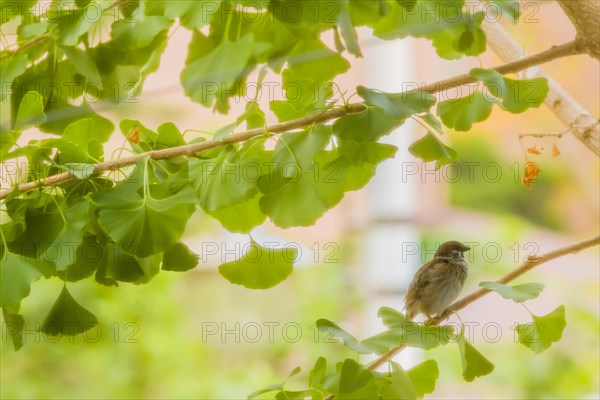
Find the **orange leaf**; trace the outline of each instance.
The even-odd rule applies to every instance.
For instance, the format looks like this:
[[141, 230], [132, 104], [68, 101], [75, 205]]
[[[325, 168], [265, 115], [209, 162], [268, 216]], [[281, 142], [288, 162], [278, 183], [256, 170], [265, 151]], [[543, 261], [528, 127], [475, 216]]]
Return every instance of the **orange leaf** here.
[[534, 145], [533, 147], [527, 148], [527, 152], [529, 153], [538, 155], [542, 153], [537, 149], [538, 148]]
[[140, 143], [139, 128], [138, 126], [134, 126], [130, 131], [129, 136], [128, 134], [127, 139], [137, 144], [139, 144]]
[[530, 188], [531, 187], [531, 183], [536, 181], [536, 176], [540, 173], [540, 169], [538, 165], [534, 162], [529, 161], [525, 164], [523, 178], [523, 183], [526, 187]]
[[555, 143], [552, 149], [552, 156], [555, 157], [561, 154], [560, 153], [560, 152], [557, 146], [556, 145]]

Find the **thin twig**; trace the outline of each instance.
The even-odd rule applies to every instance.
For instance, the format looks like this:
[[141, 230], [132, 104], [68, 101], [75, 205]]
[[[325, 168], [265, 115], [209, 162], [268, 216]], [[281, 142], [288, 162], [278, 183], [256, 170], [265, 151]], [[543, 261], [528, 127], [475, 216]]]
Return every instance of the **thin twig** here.
[[[536, 267], [542, 264], [568, 254], [576, 253], [584, 249], [600, 244], [600, 235], [596, 237], [560, 248], [539, 256], [530, 256], [525, 262], [515, 269], [495, 282], [503, 284], [510, 282]], [[449, 307], [439, 316], [430, 319], [425, 322], [426, 324], [437, 325], [448, 318], [455, 312], [464, 308], [490, 292], [490, 290], [481, 288], [454, 303]], [[390, 360], [407, 346], [403, 344], [393, 348], [368, 364], [367, 369], [374, 370]]]
[[537, 138], [552, 137], [561, 138], [564, 134], [569, 132], [571, 130], [567, 130], [569, 131], [558, 133], [520, 133], [518, 137], [519, 137], [519, 139], [526, 137], [533, 137]]
[[[177, 156], [188, 156], [209, 149], [245, 141], [254, 137], [270, 133], [280, 133], [307, 126], [315, 123], [324, 122], [350, 114], [365, 110], [365, 105], [361, 103], [353, 103], [341, 108], [331, 109], [319, 114], [307, 116], [277, 124], [266, 128], [258, 128], [247, 131], [232, 134], [220, 141], [212, 140], [142, 153], [120, 159], [103, 162], [94, 165], [94, 173], [100, 173], [121, 168], [133, 164], [142, 157], [150, 157], [155, 160], [169, 158]], [[577, 43], [573, 41], [559, 46], [554, 46], [547, 50], [537, 54], [492, 68], [502, 74], [512, 73], [559, 58], [575, 54]], [[407, 93], [422, 92], [433, 94], [445, 90], [478, 81], [468, 73], [444, 80], [407, 91]], [[25, 183], [18, 185], [18, 192], [22, 193], [38, 187], [54, 186], [77, 178], [69, 172], [63, 172], [40, 180]], [[0, 200], [7, 197], [14, 191], [10, 189], [1, 189], [0, 194]]]

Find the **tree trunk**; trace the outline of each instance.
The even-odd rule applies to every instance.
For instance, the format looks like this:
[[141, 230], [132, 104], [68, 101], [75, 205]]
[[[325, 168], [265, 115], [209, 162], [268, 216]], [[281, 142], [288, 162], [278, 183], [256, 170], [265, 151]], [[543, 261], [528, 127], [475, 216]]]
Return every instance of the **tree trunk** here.
[[577, 40], [583, 51], [595, 59], [600, 60], [600, 1], [596, 0], [558, 0], [558, 2], [575, 27], [577, 32]]

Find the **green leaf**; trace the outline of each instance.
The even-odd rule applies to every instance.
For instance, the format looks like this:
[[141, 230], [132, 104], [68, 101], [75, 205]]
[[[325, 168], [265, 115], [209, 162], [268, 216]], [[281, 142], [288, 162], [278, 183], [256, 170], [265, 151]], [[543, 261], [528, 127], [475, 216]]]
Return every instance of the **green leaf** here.
[[3, 334], [10, 336], [13, 343], [13, 347], [16, 352], [23, 346], [23, 330], [25, 322], [21, 314], [17, 314], [9, 313], [6, 308], [2, 308], [2, 314], [4, 319]]
[[296, 367], [288, 376], [282, 383], [276, 384], [271, 385], [263, 389], [254, 392], [247, 397], [248, 400], [250, 400], [263, 394], [266, 393], [274, 391], [283, 391], [285, 385], [289, 379], [301, 372], [301, 368], [300, 367]]
[[237, 260], [219, 265], [219, 273], [229, 281], [234, 284], [238, 284], [250, 289], [267, 289], [275, 286], [287, 278], [293, 272], [293, 264], [297, 256], [297, 250], [293, 247], [278, 249], [264, 247], [253, 241], [249, 245], [248, 250]]
[[[189, 160], [189, 171], [194, 187], [198, 194], [199, 203], [203, 210], [211, 212], [231, 207], [244, 201], [254, 196], [256, 192], [252, 190], [256, 187], [257, 179], [261, 174], [262, 162], [256, 157], [249, 157], [240, 159], [238, 154], [233, 147], [226, 147], [215, 159], [195, 160]], [[250, 171], [258, 171], [258, 176], [250, 175]]]
[[151, 150], [158, 139], [158, 133], [145, 126], [138, 120], [125, 119], [120, 121], [119, 127], [123, 135], [128, 141], [135, 153], [143, 153]]
[[4, 1], [0, 2], [0, 12], [2, 16], [0, 23], [2, 25], [9, 21], [18, 16], [30, 16], [31, 14], [28, 10], [36, 4], [38, 0], [18, 0], [14, 1]]
[[170, 122], [167, 122], [160, 125], [157, 129], [157, 136], [154, 144], [154, 148], [158, 149], [175, 147], [187, 144], [186, 143], [181, 133], [174, 123]]
[[378, 354], [383, 354], [393, 348], [403, 344], [407, 346], [421, 348], [427, 350], [449, 343], [453, 333], [452, 328], [448, 326], [439, 327], [435, 326], [423, 326], [415, 324], [414, 326], [408, 324], [404, 329], [391, 329], [365, 339], [360, 343], [373, 350]]
[[15, 54], [9, 57], [3, 57], [0, 61], [0, 67], [2, 71], [2, 84], [0, 88], [0, 100], [4, 101], [7, 95], [11, 92], [10, 88], [13, 80], [24, 73], [27, 68], [28, 59], [27, 54], [19, 53], [20, 54]]
[[260, 200], [260, 208], [271, 220], [274, 224], [282, 228], [287, 228], [293, 226], [308, 226], [314, 224], [321, 215], [341, 201], [346, 187], [345, 179], [349, 163], [345, 157], [334, 158], [337, 153], [324, 151], [320, 153], [315, 157], [313, 166], [299, 170], [294, 163], [286, 164], [287, 170], [275, 170], [274, 174], [264, 175], [258, 180], [258, 187], [264, 195]]
[[479, 284], [480, 287], [494, 291], [502, 296], [503, 298], [515, 301], [517, 304], [537, 297], [544, 288], [544, 285], [540, 283], [528, 283], [511, 286], [504, 285], [496, 282], [484, 281]]
[[[40, 131], [61, 134], [70, 126], [86, 118], [92, 119], [93, 125], [89, 134], [94, 140], [103, 143], [107, 141], [114, 130], [114, 126], [112, 122], [98, 114], [85, 102], [79, 106], [75, 106], [63, 100], [48, 102], [46, 105], [45, 113], [50, 116], [40, 127]], [[88, 132], [83, 131], [81, 132], [73, 132], [77, 135], [83, 135], [88, 136]]]
[[100, 283], [105, 284], [109, 284], [116, 281], [131, 282], [136, 284], [145, 283], [149, 281], [159, 273], [161, 261], [163, 260], [163, 253], [155, 254], [144, 258], [136, 257], [128, 253], [128, 251], [135, 252], [136, 248], [135, 244], [122, 246], [108, 240], [105, 245], [101, 262], [96, 274], [96, 280]]
[[353, 22], [355, 26], [361, 26], [365, 25], [371, 27], [390, 11], [390, 5], [388, 1], [354, 0], [348, 2], [348, 6]]
[[404, 10], [409, 11], [409, 12], [414, 10], [417, 4], [417, 0], [396, 0], [397, 3], [401, 5]]
[[378, 315], [382, 320], [383, 324], [390, 329], [409, 329], [413, 330], [413, 326], [418, 326], [418, 324], [409, 319], [403, 314], [392, 308], [383, 306], [378, 311]]
[[316, 321], [316, 326], [319, 331], [324, 333], [328, 335], [328, 337], [333, 337], [341, 339], [346, 347], [351, 350], [355, 351], [360, 354], [369, 354], [374, 353], [372, 349], [368, 347], [363, 345], [355, 338], [350, 334], [344, 330], [335, 323], [326, 319], [320, 319]]
[[333, 133], [339, 138], [343, 140], [352, 140], [358, 142], [377, 141], [381, 137], [390, 133], [404, 122], [404, 119], [398, 119], [388, 116], [382, 108], [374, 106], [368, 106], [363, 112], [346, 115], [336, 120], [333, 124]]
[[69, 60], [71, 61], [77, 72], [86, 77], [88, 82], [98, 87], [99, 90], [102, 90], [102, 79], [97, 66], [90, 53], [73, 47], [64, 46], [62, 49]]
[[[23, 23], [17, 27], [17, 42], [23, 42], [27, 39], [44, 35], [50, 25], [48, 21], [39, 21], [37, 22], [27, 23]], [[27, 53], [21, 53], [21, 55], [27, 55]]]
[[437, 114], [445, 125], [450, 128], [460, 131], [466, 131], [470, 130], [473, 124], [487, 119], [491, 113], [494, 102], [484, 96], [479, 90], [475, 90], [471, 95], [457, 99], [448, 100], [438, 103], [437, 108]]
[[150, 45], [158, 34], [169, 29], [172, 23], [169, 19], [164, 16], [158, 15], [145, 16], [135, 24], [128, 20], [120, 20], [112, 24], [111, 35], [115, 43], [126, 49], [139, 49]]
[[392, 373], [384, 379], [390, 383], [382, 385], [379, 392], [383, 400], [412, 399], [417, 399], [418, 397], [417, 392], [414, 387], [410, 378], [400, 365], [394, 362], [390, 362], [392, 366]]
[[421, 92], [415, 93], [386, 93], [373, 90], [362, 86], [357, 86], [357, 94], [364, 99], [366, 104], [379, 107], [390, 117], [400, 120], [405, 120], [414, 114], [428, 112], [431, 107], [435, 102], [435, 97], [430, 94]]
[[192, 189], [184, 179], [171, 174], [162, 182], [150, 182], [148, 167], [145, 159], [140, 159], [135, 166], [133, 174], [110, 190], [98, 193], [95, 197], [96, 209], [99, 225], [105, 230], [109, 237], [136, 256], [142, 258], [165, 251], [174, 245], [183, 234], [187, 221], [194, 209], [193, 203], [195, 199]]
[[490, 374], [494, 369], [494, 365], [478, 351], [467, 341], [462, 333], [456, 336], [456, 342], [460, 352], [463, 371], [463, 378], [467, 381], [472, 381], [476, 378]]
[[93, 29], [94, 25], [101, 23], [104, 20], [100, 18], [87, 17], [97, 15], [112, 6], [112, 2], [107, 0], [103, 0], [86, 5], [83, 9], [71, 8], [50, 8], [47, 17], [48, 19], [57, 25], [57, 32], [56, 36], [59, 43], [68, 46], [75, 46], [79, 43], [79, 38]]
[[418, 324], [408, 319], [401, 313], [388, 307], [381, 307], [378, 312], [378, 316], [381, 317], [384, 324], [389, 330], [365, 339], [361, 343], [375, 350], [378, 354], [382, 354], [394, 347], [404, 344], [410, 347], [416, 347], [428, 350], [449, 343], [453, 336], [453, 328], [450, 326], [439, 326]]
[[282, 134], [277, 143], [273, 157], [273, 161], [278, 169], [282, 170], [284, 178], [289, 178], [294, 176], [297, 168], [301, 170], [309, 167], [313, 164], [315, 156], [324, 149], [330, 141], [332, 133], [331, 126], [321, 125], [313, 125], [306, 130], [301, 132], [291, 132]]
[[94, 136], [94, 121], [90, 118], [82, 118], [66, 127], [60, 139], [48, 141], [48, 145], [57, 148], [59, 152], [58, 163], [63, 164], [95, 163], [103, 161], [103, 148], [100, 142]]
[[[440, 134], [443, 134], [442, 124], [431, 112], [427, 112], [427, 113], [417, 116], [429, 125], [436, 132]], [[438, 109], [439, 107], [439, 102], [438, 104]]]
[[457, 158], [457, 153], [451, 148], [442, 143], [433, 133], [428, 132], [425, 136], [411, 144], [408, 149], [412, 155], [421, 159], [425, 162], [436, 161], [436, 169], [437, 169], [451, 162]]
[[199, 256], [191, 251], [184, 243], [178, 242], [169, 249], [164, 252], [163, 259], [162, 269], [169, 271], [178, 271], [182, 272], [192, 269], [198, 265], [198, 260]]
[[305, 400], [306, 398], [319, 393], [319, 392], [309, 389], [305, 390], [299, 391], [290, 391], [284, 390], [277, 393], [275, 397], [276, 400]]
[[224, 126], [215, 131], [213, 138], [216, 141], [221, 141], [223, 140], [233, 132], [237, 125], [237, 123], [231, 123], [229, 124]]
[[5, 253], [0, 266], [0, 307], [7, 309], [10, 313], [15, 314], [18, 312], [21, 300], [28, 296], [30, 292], [30, 285], [35, 281], [39, 279], [43, 272], [37, 266], [36, 260], [19, 255], [7, 252]]
[[392, 3], [391, 9], [373, 25], [375, 35], [386, 40], [400, 39], [409, 36], [431, 39], [438, 56], [449, 59], [456, 59], [465, 55], [477, 55], [485, 50], [485, 35], [479, 26], [484, 18], [483, 12], [470, 12], [463, 7], [464, 1], [460, 0], [447, 7], [444, 1], [436, 0], [418, 1], [410, 12], [403, 2], [411, 6], [416, 2], [402, 1], [398, 4]]
[[407, 371], [407, 373], [419, 398], [421, 398], [426, 394], [432, 393], [435, 390], [436, 382], [439, 377], [439, 369], [436, 361], [432, 359], [423, 362], [413, 367]]
[[29, 127], [40, 124], [46, 121], [46, 116], [44, 113], [44, 99], [37, 91], [28, 91], [22, 98], [18, 110], [14, 126], [15, 130], [23, 131]]
[[98, 325], [98, 321], [95, 315], [80, 305], [71, 295], [65, 285], [53, 306], [43, 323], [41, 329], [46, 335], [53, 336], [67, 335], [72, 336], [86, 331]]
[[45, 250], [41, 255], [42, 259], [48, 260], [56, 265], [56, 271], [63, 271], [67, 269], [67, 266], [75, 262], [75, 249], [82, 240], [82, 230], [89, 220], [89, 203], [84, 200], [73, 205], [67, 209], [62, 211], [66, 221], [63, 226], [57, 237], [53, 240], [52, 245], [45, 246]]
[[481, 80], [489, 91], [491, 95], [501, 100], [500, 104], [502, 108], [512, 113], [521, 113], [530, 108], [537, 108], [544, 102], [549, 90], [547, 78], [539, 78], [520, 80], [516, 80], [505, 77], [493, 70], [489, 70], [478, 68], [470, 70], [470, 75], [477, 79]]
[[342, 366], [340, 374], [339, 389], [336, 396], [336, 399], [341, 400], [354, 400], [377, 399], [379, 394], [379, 392], [373, 372], [351, 359], [346, 359]]
[[294, 104], [286, 101], [278, 100], [274, 100], [269, 103], [269, 107], [272, 112], [277, 116], [278, 121], [282, 122], [310, 115], [313, 110], [296, 109]]
[[342, 36], [344, 40], [345, 44], [347, 48], [350, 53], [357, 57], [363, 57], [358, 43], [358, 37], [355, 29], [353, 25], [352, 18], [349, 11], [348, 6], [349, 0], [337, 2], [341, 7], [339, 13], [337, 17], [337, 22]]
[[255, 101], [247, 101], [246, 106], [244, 113], [238, 117], [236, 121], [237, 125], [241, 124], [244, 121], [246, 121], [246, 128], [249, 130], [257, 128], [262, 128], [266, 126], [266, 121], [264, 112], [260, 108], [259, 104]]
[[[26, 258], [30, 257], [45, 263], [48, 263], [39, 257], [45, 246], [51, 245], [62, 229], [64, 224], [63, 216], [61, 213], [61, 207], [64, 207], [64, 198], [61, 196], [55, 196], [42, 192], [30, 192], [21, 198], [16, 198], [6, 203], [8, 214], [21, 229], [15, 232], [13, 236], [7, 243], [9, 249], [12, 253], [21, 254]], [[36, 267], [41, 266], [36, 263]]]
[[464, 29], [458, 41], [458, 49], [467, 56], [476, 56], [484, 52], [486, 48], [486, 36], [484, 32], [480, 27], [482, 21], [484, 17], [484, 12], [478, 12], [473, 15], [473, 22], [466, 24]]
[[257, 190], [253, 190], [255, 195], [240, 202], [218, 210], [210, 211], [204, 211], [209, 215], [218, 220], [224, 228], [231, 232], [238, 233], [248, 233], [254, 228], [262, 224], [266, 220], [266, 216], [260, 209], [260, 199], [262, 196]]
[[207, 7], [207, 3], [188, 1], [166, 1], [164, 5], [165, 16], [171, 19], [180, 18], [181, 25], [188, 29], [193, 30], [209, 24], [213, 17], [221, 14], [215, 13], [213, 7]]
[[[293, 69], [288, 68], [282, 72], [282, 83], [285, 93], [286, 105], [290, 107], [293, 111], [287, 111], [288, 114], [299, 113], [305, 115], [324, 110], [327, 106], [327, 101], [333, 96], [333, 84], [326, 82], [316, 81], [306, 76], [302, 75], [296, 74]], [[275, 107], [273, 111], [278, 111]]]
[[[186, 95], [194, 101], [202, 104], [208, 107], [215, 104], [215, 109], [223, 114], [229, 110], [228, 98], [233, 95], [232, 91], [236, 80], [240, 77], [246, 75], [254, 43], [253, 34], [247, 34], [234, 42], [226, 38], [217, 46], [206, 54], [194, 58], [188, 59], [181, 75], [181, 81]], [[190, 46], [191, 50], [197, 42], [207, 40], [200, 34], [195, 34]]]
[[330, 49], [319, 39], [303, 38], [305, 39], [297, 41], [288, 58], [288, 63], [289, 71], [295, 76], [314, 81], [319, 84], [323, 84], [331, 80], [338, 75], [348, 70], [351, 64], [343, 57]]
[[59, 168], [72, 174], [78, 179], [83, 180], [88, 178], [95, 173], [95, 164], [77, 163], [67, 163], [63, 165], [58, 165]]
[[518, 334], [518, 341], [538, 354], [550, 347], [552, 343], [559, 341], [566, 326], [565, 311], [564, 305], [561, 305], [550, 313], [544, 316], [537, 316], [532, 313], [533, 322], [525, 324], [521, 324], [517, 325], [516, 330]]
[[[80, 243], [76, 250], [75, 257], [75, 262], [68, 266], [65, 275], [66, 281], [74, 282], [91, 276], [100, 266], [103, 256], [103, 246], [98, 242], [98, 238], [94, 235], [84, 235], [81, 239]], [[62, 278], [61, 274], [57, 274], [58, 276]]]
[[372, 142], [359, 143], [351, 141], [343, 141], [340, 145], [339, 150], [340, 154], [347, 158], [351, 163], [346, 172], [346, 177], [345, 181], [346, 185], [345, 190], [349, 191], [358, 190], [368, 183], [375, 174], [378, 164], [390, 158], [394, 157], [397, 151], [397, 147], [387, 144]]
[[317, 360], [312, 370], [310, 371], [308, 379], [308, 387], [316, 389], [322, 389], [323, 380], [326, 374], [327, 366], [327, 361], [324, 357], [320, 356]]
[[458, 59], [465, 55], [472, 56], [476, 56], [484, 52], [486, 48], [486, 35], [480, 26], [484, 16], [484, 12], [478, 12], [469, 16], [470, 20], [464, 22], [460, 24], [454, 24], [451, 29], [438, 32], [433, 36], [432, 44], [436, 49], [437, 54], [441, 57], [447, 59]]

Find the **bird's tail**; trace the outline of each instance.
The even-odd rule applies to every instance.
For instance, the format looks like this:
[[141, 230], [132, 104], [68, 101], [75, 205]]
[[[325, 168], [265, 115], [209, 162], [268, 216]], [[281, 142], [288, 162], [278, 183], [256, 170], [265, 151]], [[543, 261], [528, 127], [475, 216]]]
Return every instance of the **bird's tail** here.
[[405, 314], [406, 318], [412, 320], [416, 314], [413, 310], [408, 310], [406, 304], [401, 311], [403, 312], [406, 310]]

